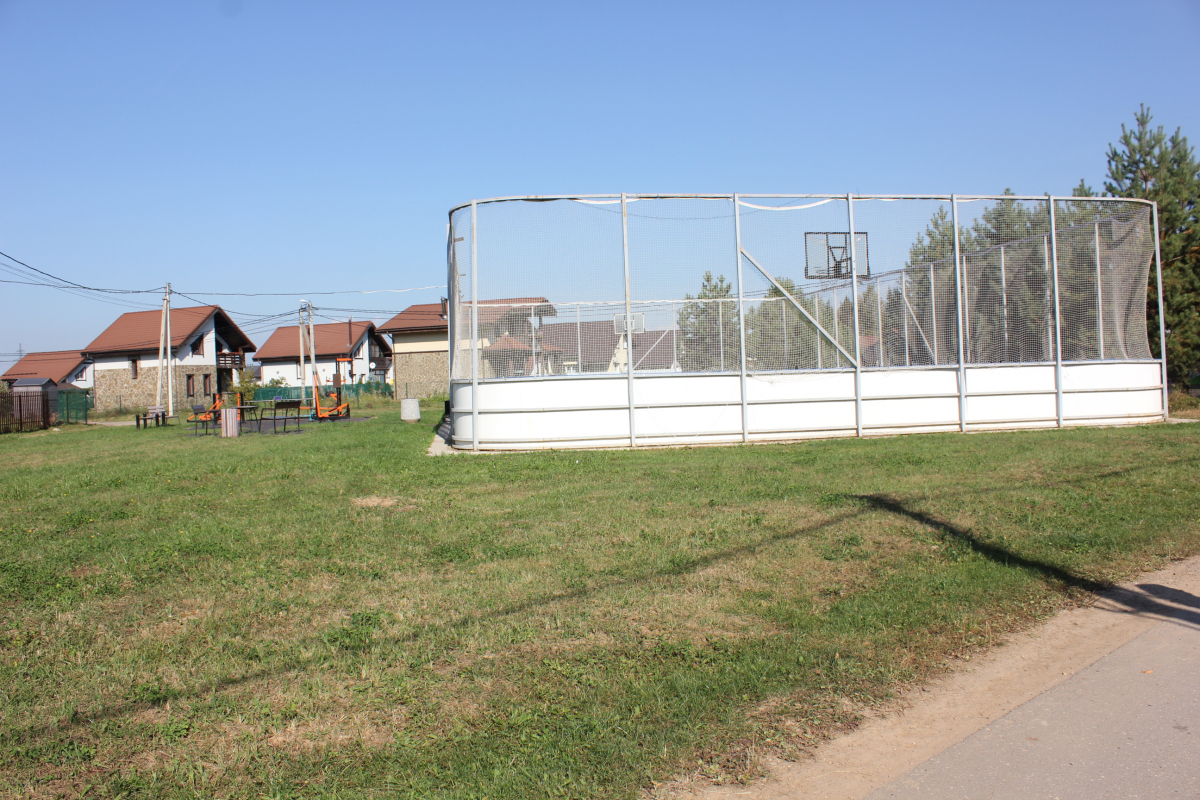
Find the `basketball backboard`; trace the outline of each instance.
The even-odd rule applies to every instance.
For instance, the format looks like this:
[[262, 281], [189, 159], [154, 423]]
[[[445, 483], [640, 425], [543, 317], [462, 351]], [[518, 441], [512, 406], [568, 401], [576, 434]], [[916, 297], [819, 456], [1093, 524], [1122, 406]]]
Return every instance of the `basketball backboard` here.
[[[851, 256], [848, 245], [849, 237], [848, 232], [805, 232], [805, 248], [806, 254], [805, 277], [809, 279], [832, 279], [849, 278], [851, 274]], [[855, 265], [858, 277], [869, 277], [868, 235], [864, 232], [856, 232], [854, 236], [855, 244]]]

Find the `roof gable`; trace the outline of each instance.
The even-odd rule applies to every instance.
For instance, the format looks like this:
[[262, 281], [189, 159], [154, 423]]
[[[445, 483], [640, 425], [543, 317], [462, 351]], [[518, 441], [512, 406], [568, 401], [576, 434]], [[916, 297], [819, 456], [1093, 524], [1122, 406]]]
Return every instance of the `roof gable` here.
[[[391, 356], [391, 347], [380, 337], [373, 321], [339, 322], [314, 325], [313, 329], [317, 358], [348, 357], [357, 348], [365, 335], [375, 340], [387, 355]], [[298, 325], [278, 327], [257, 352], [255, 358], [260, 362], [271, 360], [299, 361], [300, 339]]]
[[89, 361], [81, 351], [68, 350], [28, 353], [2, 375], [0, 380], [13, 381], [28, 378], [50, 379], [58, 383], [70, 380], [77, 371]]
[[[85, 348], [84, 352], [89, 355], [153, 352], [157, 351], [160, 339], [162, 312], [158, 310], [124, 313]], [[255, 345], [232, 321], [219, 305], [170, 309], [171, 347], [178, 348], [190, 339], [210, 317], [214, 317], [218, 335], [232, 349], [242, 351], [255, 351]]]

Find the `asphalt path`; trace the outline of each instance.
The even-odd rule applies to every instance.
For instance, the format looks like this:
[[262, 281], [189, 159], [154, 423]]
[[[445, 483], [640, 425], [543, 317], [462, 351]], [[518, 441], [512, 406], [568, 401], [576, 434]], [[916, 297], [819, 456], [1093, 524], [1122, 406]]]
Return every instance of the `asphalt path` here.
[[1112, 798], [1200, 798], [1200, 617], [1200, 597], [1171, 587], [1141, 585], [1170, 611], [1159, 612], [1170, 616], [1105, 657], [868, 796], [869, 800], [928, 800], [980, 798], [990, 800], [1098, 800]]
[[896, 708], [870, 713], [857, 730], [822, 745], [812, 757], [795, 762], [767, 761], [773, 777], [741, 786], [689, 787], [672, 796], [711, 800], [984, 800], [1200, 798], [1200, 556], [1178, 562], [1102, 593], [1092, 604], [1061, 613], [939, 679], [907, 694]]

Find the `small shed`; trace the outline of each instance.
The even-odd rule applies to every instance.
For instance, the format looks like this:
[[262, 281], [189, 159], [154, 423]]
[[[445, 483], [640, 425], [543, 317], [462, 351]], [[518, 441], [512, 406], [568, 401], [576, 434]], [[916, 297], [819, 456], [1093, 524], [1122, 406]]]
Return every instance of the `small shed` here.
[[[18, 397], [46, 396], [48, 400], [48, 413], [50, 417], [56, 417], [58, 410], [58, 388], [56, 382], [49, 378], [23, 378], [14, 382], [12, 386], [12, 393]], [[22, 404], [29, 408], [35, 407], [31, 403], [38, 402], [31, 399]]]
[[13, 382], [12, 389], [13, 416], [18, 420], [18, 429], [25, 429], [49, 427], [59, 412], [59, 385], [55, 383], [53, 378], [23, 378]]

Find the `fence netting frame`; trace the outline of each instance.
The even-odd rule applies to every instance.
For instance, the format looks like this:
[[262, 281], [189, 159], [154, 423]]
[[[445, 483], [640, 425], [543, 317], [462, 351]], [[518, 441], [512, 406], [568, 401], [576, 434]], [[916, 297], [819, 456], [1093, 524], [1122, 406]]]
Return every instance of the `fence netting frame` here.
[[[1165, 378], [1165, 358], [1151, 355], [1146, 327], [1147, 279], [1162, 279], [1157, 248], [1157, 210], [1152, 202], [1119, 198], [989, 196], [862, 196], [848, 195], [618, 195], [493, 198], [451, 209], [447, 245], [451, 384], [625, 376], [630, 382], [631, 432], [634, 378], [659, 374], [740, 374], [744, 388], [748, 376], [852, 370], [857, 376], [869, 370], [952, 369], [990, 365], [1056, 365], [1097, 362], [1158, 362]], [[822, 270], [814, 232], [834, 245], [823, 265], [836, 264], [838, 277], [808, 277]]]

